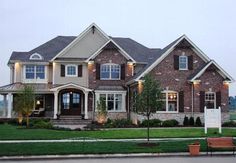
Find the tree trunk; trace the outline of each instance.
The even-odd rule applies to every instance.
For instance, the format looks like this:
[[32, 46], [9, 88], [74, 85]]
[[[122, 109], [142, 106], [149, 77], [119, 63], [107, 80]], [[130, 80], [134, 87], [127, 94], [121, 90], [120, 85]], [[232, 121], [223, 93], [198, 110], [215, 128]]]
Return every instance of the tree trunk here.
[[149, 143], [149, 115], [147, 115], [147, 121], [148, 119], [147, 126], [147, 140]]
[[28, 129], [29, 127], [29, 117], [30, 116], [26, 115], [26, 125]]

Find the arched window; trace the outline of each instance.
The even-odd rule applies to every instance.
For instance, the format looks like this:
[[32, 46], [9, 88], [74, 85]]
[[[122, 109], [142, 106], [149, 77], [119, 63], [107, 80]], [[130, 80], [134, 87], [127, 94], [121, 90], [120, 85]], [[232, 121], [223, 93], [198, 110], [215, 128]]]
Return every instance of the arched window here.
[[43, 58], [40, 54], [36, 53], [35, 53], [30, 56], [30, 60], [42, 60]]

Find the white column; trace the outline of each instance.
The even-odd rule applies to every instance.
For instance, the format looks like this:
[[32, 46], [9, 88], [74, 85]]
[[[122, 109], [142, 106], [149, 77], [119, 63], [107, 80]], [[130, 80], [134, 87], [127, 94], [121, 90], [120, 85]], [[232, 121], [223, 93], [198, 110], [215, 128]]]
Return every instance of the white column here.
[[84, 92], [85, 96], [84, 106], [85, 110], [84, 115], [85, 113], [84, 119], [88, 119], [88, 92]]
[[58, 109], [58, 92], [56, 92], [58, 91], [54, 92], [54, 113], [53, 118], [56, 119], [57, 119]]
[[7, 117], [7, 96], [5, 93], [3, 96], [3, 108], [4, 106], [3, 111], [3, 117]]
[[8, 93], [8, 105], [7, 118], [11, 118], [12, 110], [12, 93]]

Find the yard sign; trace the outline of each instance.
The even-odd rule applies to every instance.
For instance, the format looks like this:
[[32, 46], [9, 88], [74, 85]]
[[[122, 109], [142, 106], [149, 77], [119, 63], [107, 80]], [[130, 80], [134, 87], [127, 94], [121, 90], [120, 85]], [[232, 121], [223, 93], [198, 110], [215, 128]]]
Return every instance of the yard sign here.
[[205, 126], [205, 135], [207, 132], [207, 128], [219, 128], [219, 133], [222, 133], [221, 126], [221, 110], [220, 106], [218, 109], [207, 109], [205, 106], [204, 110]]

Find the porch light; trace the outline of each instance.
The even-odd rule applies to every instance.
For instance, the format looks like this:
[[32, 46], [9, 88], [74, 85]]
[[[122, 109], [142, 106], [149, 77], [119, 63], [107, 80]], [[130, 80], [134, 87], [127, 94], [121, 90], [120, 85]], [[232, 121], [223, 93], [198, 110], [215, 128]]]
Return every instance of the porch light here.
[[132, 66], [133, 66], [134, 63], [130, 61], [129, 62], [128, 60], [127, 65]]
[[88, 61], [89, 66], [90, 65], [95, 63], [93, 62], [95, 61], [92, 60]]
[[223, 81], [223, 84], [228, 86], [230, 82], [231, 81]]
[[199, 84], [200, 82], [200, 80], [194, 80], [193, 83], [195, 85]]
[[38, 99], [36, 103], [38, 105], [40, 105], [40, 101]]

